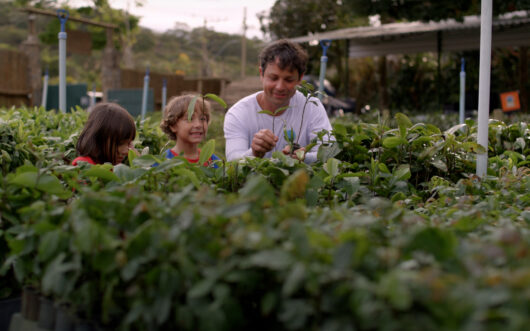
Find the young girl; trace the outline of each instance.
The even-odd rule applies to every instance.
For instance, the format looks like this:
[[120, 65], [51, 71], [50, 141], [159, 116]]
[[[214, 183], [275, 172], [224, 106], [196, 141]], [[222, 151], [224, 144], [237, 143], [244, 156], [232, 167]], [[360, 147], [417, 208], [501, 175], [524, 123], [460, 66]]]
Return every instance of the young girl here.
[[[171, 99], [164, 110], [164, 116], [161, 122], [160, 126], [170, 139], [176, 141], [175, 146], [166, 152], [166, 157], [170, 159], [176, 156], [182, 156], [187, 159], [190, 163], [198, 163], [200, 155], [199, 143], [203, 141], [207, 133], [210, 116], [211, 105], [205, 100], [198, 99], [195, 105], [195, 109], [191, 121], [188, 121], [188, 106], [194, 97], [193, 95], [183, 95]], [[219, 159], [216, 155], [212, 155], [209, 161], [204, 164], [206, 166]], [[217, 169], [217, 165], [212, 165]]]
[[136, 129], [134, 120], [130, 114], [123, 108], [117, 104], [113, 103], [99, 103], [94, 107], [90, 113], [87, 121], [79, 137], [76, 147], [79, 157], [73, 160], [72, 165], [78, 165], [79, 162], [86, 162], [92, 164], [100, 164], [108, 162], [114, 165], [121, 163], [125, 158], [132, 147], [132, 142], [136, 134]]

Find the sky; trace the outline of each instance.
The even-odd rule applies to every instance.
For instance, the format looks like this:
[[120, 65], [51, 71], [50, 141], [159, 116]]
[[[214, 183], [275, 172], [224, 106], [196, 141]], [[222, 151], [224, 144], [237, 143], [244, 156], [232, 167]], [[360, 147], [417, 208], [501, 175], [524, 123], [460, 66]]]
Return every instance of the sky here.
[[[257, 15], [259, 12], [266, 11], [268, 12], [276, 0], [143, 0], [143, 6], [136, 8], [134, 0], [108, 0], [113, 8], [122, 9], [126, 9], [129, 2], [129, 12], [140, 17], [140, 25], [151, 29], [158, 32], [163, 32], [174, 27], [177, 22], [187, 24], [191, 29], [203, 26], [205, 21], [208, 29], [231, 34], [241, 34], [243, 31], [243, 25], [244, 7], [246, 7], [246, 22], [247, 28], [246, 37], [251, 38], [256, 37], [261, 39], [265, 38], [260, 30], [260, 25]], [[73, 7], [88, 5], [93, 1], [84, 0], [70, 0], [69, 3]]]

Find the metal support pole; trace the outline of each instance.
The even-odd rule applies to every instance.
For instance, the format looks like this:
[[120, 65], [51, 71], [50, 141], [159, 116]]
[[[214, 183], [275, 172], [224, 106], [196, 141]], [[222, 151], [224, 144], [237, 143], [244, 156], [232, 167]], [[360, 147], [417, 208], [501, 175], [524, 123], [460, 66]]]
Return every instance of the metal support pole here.
[[142, 98], [141, 118], [142, 122], [145, 118], [145, 116], [147, 108], [147, 101], [149, 85], [149, 67], [146, 68], [146, 73], [144, 77], [143, 95]]
[[57, 15], [60, 21], [61, 26], [61, 30], [58, 35], [59, 43], [59, 110], [64, 113], [65, 113], [67, 109], [66, 102], [66, 46], [67, 34], [65, 31], [65, 25], [68, 18], [68, 11], [61, 9], [57, 9]]
[[490, 85], [491, 63], [491, 47], [492, 25], [492, 0], [481, 0], [481, 23], [480, 46], [480, 60], [479, 83], [478, 118], [478, 132], [477, 143], [485, 147], [486, 153], [477, 154], [477, 159], [476, 172], [477, 176], [482, 177], [487, 174], [488, 150], [488, 133], [489, 111]]
[[167, 80], [165, 79], [163, 79], [162, 96], [162, 111], [163, 113], [166, 106], [167, 92]]
[[323, 51], [323, 55], [321, 57], [321, 64], [319, 80], [319, 87], [318, 91], [319, 91], [318, 97], [321, 101], [322, 99], [322, 93], [324, 89], [324, 82], [328, 58], [327, 57], [327, 50], [330, 46], [331, 44], [331, 40], [321, 40], [320, 43], [321, 46]]
[[460, 90], [459, 111], [459, 123], [463, 125], [465, 118], [465, 83], [466, 79], [465, 64], [465, 60], [463, 57], [461, 60], [460, 85]]
[[93, 107], [96, 103], [96, 85], [94, 82], [92, 85], [92, 94], [90, 99], [90, 103], [89, 107]]
[[47, 95], [48, 87], [49, 75], [49, 71], [47, 67], [43, 79], [43, 85], [42, 96], [41, 107], [45, 109], [46, 109], [47, 103]]

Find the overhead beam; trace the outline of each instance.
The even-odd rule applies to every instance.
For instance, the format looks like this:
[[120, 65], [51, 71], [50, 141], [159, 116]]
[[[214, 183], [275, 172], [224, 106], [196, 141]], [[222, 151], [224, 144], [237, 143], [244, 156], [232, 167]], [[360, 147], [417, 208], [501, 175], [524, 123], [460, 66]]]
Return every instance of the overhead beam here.
[[[118, 27], [117, 25], [113, 24], [97, 22], [92, 20], [87, 19], [78, 17], [71, 17], [71, 16], [67, 18], [70, 21], [74, 21], [90, 25], [97, 26], [109, 29], [117, 29]], [[42, 9], [32, 8], [28, 8], [21, 9], [26, 12], [30, 13], [48, 16], [57, 17], [57, 13], [54, 11]]]

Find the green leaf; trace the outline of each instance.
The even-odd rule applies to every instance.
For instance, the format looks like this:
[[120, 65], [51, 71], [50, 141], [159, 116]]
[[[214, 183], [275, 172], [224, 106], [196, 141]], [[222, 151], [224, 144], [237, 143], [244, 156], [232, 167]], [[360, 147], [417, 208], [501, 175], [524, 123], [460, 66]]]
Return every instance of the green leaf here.
[[306, 270], [305, 265], [299, 262], [294, 266], [288, 274], [282, 289], [282, 294], [287, 297], [292, 295], [302, 284], [305, 278]]
[[416, 233], [407, 246], [406, 252], [411, 253], [417, 250], [432, 254], [437, 260], [444, 261], [454, 257], [457, 241], [453, 233], [437, 228], [426, 228]]
[[388, 137], [383, 140], [383, 146], [386, 148], [394, 148], [400, 145], [405, 145], [407, 144], [407, 140], [401, 137], [400, 137], [394, 136], [396, 137]]
[[194, 110], [195, 112], [195, 107], [197, 100], [197, 99], [201, 96], [197, 95], [193, 97], [188, 106], [188, 111], [187, 109], [188, 117], [188, 121], [192, 122], [191, 121], [193, 116]]
[[71, 196], [71, 192], [65, 190], [59, 179], [52, 175], [44, 174], [38, 178], [36, 188], [44, 192], [56, 195], [62, 198], [67, 198]]
[[397, 113], [395, 116], [396, 121], [398, 125], [400, 133], [401, 138], [405, 138], [407, 133], [407, 129], [411, 127], [412, 123], [408, 117], [402, 113]]
[[405, 310], [411, 307], [412, 301], [412, 295], [407, 285], [400, 278], [398, 272], [400, 271], [393, 271], [388, 274], [384, 275], [381, 279], [379, 283], [378, 290], [381, 295], [388, 298], [392, 306], [400, 310]]
[[147, 172], [150, 170], [143, 168], [131, 168], [124, 164], [119, 164], [114, 167], [114, 173], [119, 179], [122, 183], [124, 183], [134, 181], [139, 178]]
[[250, 266], [254, 266], [266, 268], [273, 270], [284, 270], [288, 268], [292, 263], [292, 257], [288, 253], [283, 250], [279, 249], [273, 249], [269, 250], [264, 250], [254, 254], [249, 257], [247, 262]]
[[324, 163], [329, 159], [334, 157], [339, 154], [342, 150], [339, 146], [337, 142], [334, 141], [327, 145], [322, 144], [319, 148], [317, 154], [317, 158], [320, 162]]
[[239, 191], [239, 195], [248, 199], [255, 200], [259, 200], [263, 202], [268, 201], [273, 201], [275, 198], [275, 190], [271, 185], [263, 176], [259, 175], [254, 175], [249, 178], [243, 187]]
[[436, 159], [430, 162], [434, 167], [435, 167], [440, 170], [444, 172], [447, 172], [448, 170], [446, 163], [444, 162], [440, 159]]
[[301, 198], [305, 195], [307, 184], [309, 181], [309, 175], [305, 169], [299, 169], [295, 172], [285, 180], [282, 186], [280, 195], [284, 199], [289, 200], [293, 200], [297, 198]]
[[458, 131], [463, 128], [467, 126], [465, 123], [461, 123], [463, 124], [459, 124], [455, 125], [449, 129], [445, 131], [445, 134], [452, 134], [454, 135], [456, 131]]
[[159, 161], [158, 158], [153, 155], [149, 154], [145, 155], [144, 155], [134, 158], [133, 163], [134, 166], [139, 167], [146, 168], [150, 169], [153, 165]]
[[410, 170], [410, 165], [406, 164], [403, 164], [398, 167], [398, 168], [394, 170], [394, 176], [398, 178], [400, 180], [406, 180], [410, 179], [411, 175]]
[[327, 160], [326, 164], [324, 164], [323, 169], [332, 177], [336, 177], [339, 173], [339, 166], [341, 162], [338, 160], [334, 158], [331, 158]]
[[202, 146], [198, 164], [202, 166], [203, 165], [209, 160], [214, 152], [215, 148], [215, 141], [214, 139], [210, 139], [204, 146]]
[[273, 292], [269, 292], [262, 298], [261, 303], [261, 311], [264, 316], [269, 315], [277, 304], [277, 295]]
[[133, 164], [134, 159], [138, 156], [135, 151], [133, 151], [132, 149], [128, 151], [128, 158], [129, 166], [132, 166]]
[[33, 188], [36, 186], [37, 180], [38, 175], [37, 172], [22, 172], [24, 173], [17, 174], [14, 178], [10, 180], [10, 183], [28, 188]]
[[194, 285], [193, 286], [190, 290], [187, 295], [189, 299], [199, 298], [204, 296], [208, 294], [211, 290], [212, 289], [214, 284], [215, 284], [215, 280], [213, 279], [207, 278], [201, 280]]
[[38, 252], [38, 261], [47, 261], [55, 255], [56, 251], [59, 246], [61, 234], [60, 230], [56, 230], [44, 234], [41, 238], [39, 245]]
[[284, 107], [277, 108], [273, 113], [273, 115], [275, 115], [289, 108], [291, 106], [282, 106]]
[[272, 116], [275, 114], [271, 111], [267, 110], [262, 110], [257, 113], [262, 114], [267, 114]]
[[466, 152], [473, 153], [479, 153], [477, 154], [485, 153], [486, 151], [486, 149], [481, 145], [475, 142], [463, 142], [461, 146]]
[[514, 145], [514, 149], [519, 149], [523, 152], [526, 146], [526, 145], [525, 141], [523, 137], [517, 137], [515, 142]]
[[227, 107], [227, 105], [225, 101], [221, 98], [215, 94], [209, 93], [208, 93], [204, 95], [204, 97], [212, 100], [216, 102], [224, 108], [226, 109]]
[[201, 184], [201, 183], [194, 172], [188, 169], [182, 168], [180, 168], [175, 170], [175, 174], [177, 175], [184, 176], [184, 177], [189, 179], [192, 184], [197, 188], [199, 188]]
[[333, 126], [333, 133], [336, 137], [336, 135], [346, 136], [347, 134], [347, 130], [345, 126], [339, 123], [335, 123]]
[[386, 165], [386, 164], [378, 162], [377, 165], [378, 168], [381, 172], [389, 174], [390, 172], [387, 166]]
[[95, 177], [101, 179], [106, 182], [109, 181], [119, 181], [119, 178], [111, 171], [112, 167], [112, 166], [108, 164], [105, 164], [101, 165], [94, 165], [88, 169], [84, 170], [82, 174], [88, 177]]

